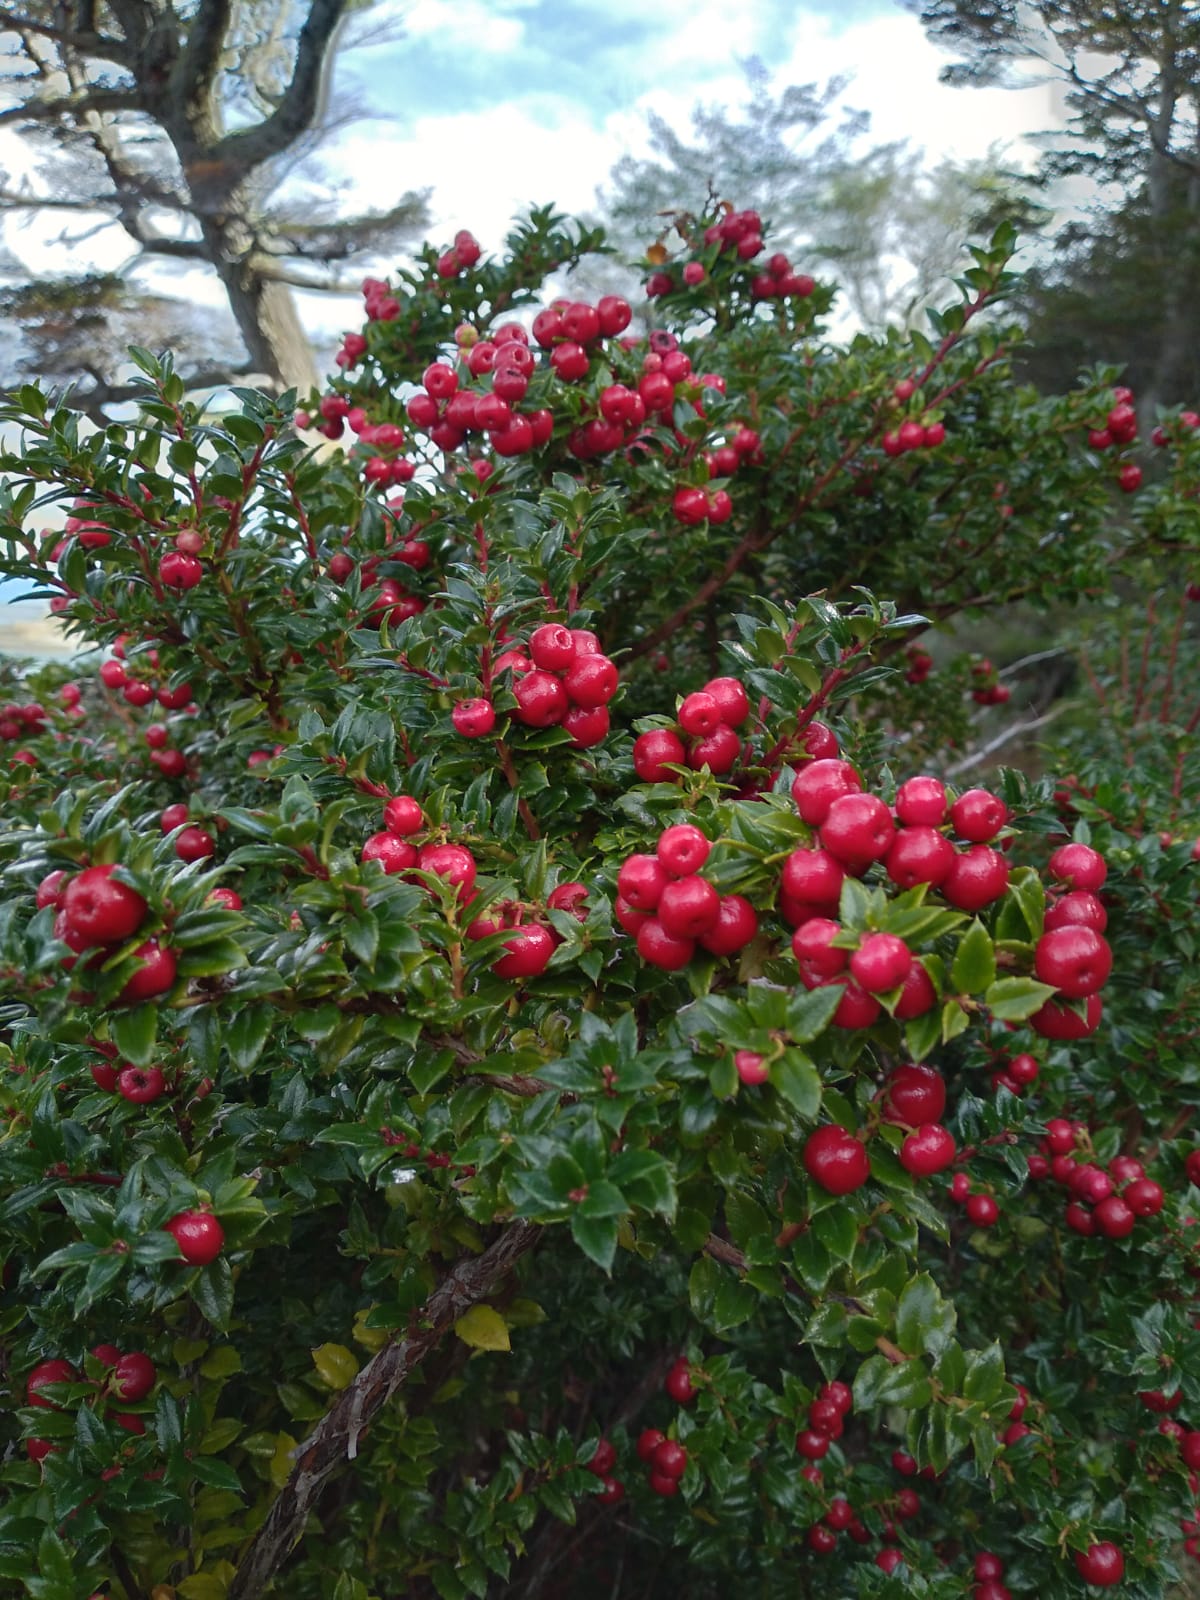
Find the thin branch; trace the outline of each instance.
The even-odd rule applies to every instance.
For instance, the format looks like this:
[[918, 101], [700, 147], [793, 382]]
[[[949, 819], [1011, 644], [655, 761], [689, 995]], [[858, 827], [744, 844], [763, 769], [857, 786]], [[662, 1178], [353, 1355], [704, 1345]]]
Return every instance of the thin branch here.
[[946, 769], [946, 776], [953, 777], [982, 764], [993, 754], [1010, 742], [1055, 720], [1071, 707], [1066, 704], [1060, 704], [1044, 714], [1024, 722], [1012, 724], [986, 744], [961, 759]]
[[349, 0], [312, 0], [311, 8], [300, 34], [292, 77], [277, 110], [257, 126], [225, 135], [209, 153], [212, 160], [246, 172], [279, 154], [313, 123], [317, 116], [329, 58], [330, 43], [348, 7]]
[[94, 31], [79, 32], [38, 21], [28, 16], [0, 8], [0, 30], [11, 29], [34, 34], [71, 48], [79, 53], [113, 61], [124, 67], [128, 65], [130, 51], [128, 43]]
[[10, 124], [25, 121], [33, 122], [54, 121], [65, 117], [74, 122], [89, 113], [101, 114], [143, 110], [143, 97], [137, 89], [113, 89], [91, 88], [80, 95], [23, 104], [0, 111], [0, 124]]
[[360, 1436], [419, 1364], [465, 1312], [489, 1294], [512, 1271], [519, 1259], [533, 1248], [542, 1234], [541, 1226], [527, 1221], [511, 1222], [482, 1255], [460, 1261], [428, 1299], [404, 1336], [390, 1341], [354, 1379], [294, 1454], [295, 1466], [262, 1525], [246, 1549], [228, 1591], [228, 1600], [259, 1600], [295, 1546], [327, 1480], [346, 1461], [356, 1458]]

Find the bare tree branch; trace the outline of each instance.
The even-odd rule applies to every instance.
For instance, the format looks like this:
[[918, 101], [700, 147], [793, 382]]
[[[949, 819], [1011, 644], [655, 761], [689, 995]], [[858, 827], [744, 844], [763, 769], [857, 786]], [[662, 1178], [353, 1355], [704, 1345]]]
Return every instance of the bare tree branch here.
[[85, 55], [111, 60], [123, 66], [128, 66], [129, 44], [94, 31], [82, 32], [38, 21], [32, 17], [0, 8], [0, 32], [8, 29], [25, 31], [70, 47]]
[[355, 1459], [360, 1436], [414, 1369], [468, 1309], [488, 1295], [538, 1241], [543, 1228], [528, 1221], [511, 1222], [482, 1255], [459, 1262], [428, 1299], [404, 1336], [392, 1339], [354, 1379], [294, 1454], [296, 1464], [265, 1520], [244, 1553], [228, 1592], [228, 1600], [258, 1600], [294, 1547], [326, 1481], [347, 1460]]
[[314, 0], [299, 37], [293, 74], [279, 108], [257, 126], [226, 135], [211, 153], [212, 157], [245, 174], [283, 151], [314, 122], [318, 112], [329, 56], [329, 45], [348, 7], [349, 0]]
[[0, 124], [10, 124], [22, 122], [51, 122], [65, 118], [75, 121], [90, 113], [100, 115], [122, 111], [135, 111], [143, 109], [143, 95], [135, 88], [116, 89], [90, 88], [80, 94], [47, 101], [32, 101], [0, 111]]

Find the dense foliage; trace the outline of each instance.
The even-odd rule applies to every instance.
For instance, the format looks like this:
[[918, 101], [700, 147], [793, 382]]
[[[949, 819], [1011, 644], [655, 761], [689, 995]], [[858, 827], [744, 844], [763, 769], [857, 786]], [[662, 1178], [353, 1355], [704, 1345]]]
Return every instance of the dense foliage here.
[[[489, 262], [466, 232], [407, 276], [365, 285], [367, 325], [344, 341], [339, 377], [307, 409], [349, 451], [312, 450], [275, 402], [249, 391], [223, 416], [198, 416], [167, 362], [149, 357], [139, 420], [94, 434], [32, 387], [5, 409], [4, 570], [37, 583], [91, 657], [15, 680], [5, 708], [0, 934], [3, 1437], [0, 1592], [45, 1600], [534, 1595], [1079, 1595], [1095, 1584], [1148, 1600], [1170, 1589], [1200, 1467], [1200, 1335], [1194, 1330], [1197, 866], [1186, 674], [1156, 728], [1163, 759], [1125, 765], [1125, 743], [1062, 786], [1009, 773], [989, 791], [945, 792], [937, 777], [974, 704], [1004, 716], [992, 674], [930, 674], [917, 641], [932, 620], [1099, 594], [1144, 560], [1164, 578], [1198, 546], [1196, 430], [1172, 416], [1144, 487], [1134, 407], [1103, 370], [1058, 399], [1015, 386], [1002, 314], [1008, 239], [982, 250], [931, 335], [826, 342], [827, 290], [763, 246], [757, 217], [730, 211], [678, 222], [683, 248], [645, 263], [658, 330], [636, 340], [622, 299], [535, 308], [545, 275], [601, 242], [539, 213]], [[1184, 608], [1169, 668], [1195, 650], [1196, 623]], [[1115, 677], [1110, 720], [1145, 725]]]

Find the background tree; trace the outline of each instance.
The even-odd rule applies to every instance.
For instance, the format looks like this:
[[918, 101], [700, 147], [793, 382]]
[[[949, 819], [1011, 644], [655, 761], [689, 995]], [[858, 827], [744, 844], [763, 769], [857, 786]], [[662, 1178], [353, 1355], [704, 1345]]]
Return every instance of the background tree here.
[[[194, 8], [136, 0], [69, 7], [37, 1], [0, 11], [0, 78], [12, 100], [0, 122], [19, 129], [42, 159], [35, 179], [9, 177], [0, 189], [0, 211], [15, 219], [50, 210], [81, 219], [76, 239], [95, 230], [98, 216], [124, 230], [134, 249], [120, 276], [126, 287], [67, 276], [10, 296], [6, 308], [27, 333], [26, 366], [40, 372], [90, 378], [75, 399], [96, 414], [127, 391], [112, 383], [113, 353], [126, 345], [123, 317], [134, 303], [173, 344], [187, 347], [191, 312], [161, 295], [138, 299], [138, 276], [155, 263], [212, 269], [223, 288], [237, 333], [232, 348], [182, 374], [201, 386], [251, 373], [278, 387], [312, 385], [316, 369], [289, 290], [342, 288], [337, 270], [369, 249], [389, 251], [423, 219], [423, 200], [410, 192], [388, 209], [343, 219], [295, 169], [336, 123], [328, 82], [349, 6], [346, 0], [264, 5], [251, 0], [204, 0]], [[82, 308], [81, 324], [63, 345], [43, 314], [54, 303]]]
[[849, 79], [776, 88], [761, 61], [744, 62], [748, 97], [743, 107], [696, 105], [689, 137], [657, 115], [649, 116], [653, 156], [622, 158], [599, 198], [599, 210], [615, 241], [631, 256], [643, 251], [666, 227], [668, 213], [682, 192], [732, 196], [768, 217], [780, 246], [800, 255], [808, 270], [831, 271], [854, 317], [870, 329], [913, 320], [961, 264], [966, 238], [993, 230], [1006, 216], [1019, 216], [1026, 228], [1037, 221], [1036, 209], [1019, 197], [1015, 178], [994, 159], [958, 163], [948, 158], [926, 169], [920, 151], [901, 141], [863, 146], [869, 134], [869, 113], [837, 108]]
[[1062, 353], [1086, 349], [1086, 358], [1128, 361], [1130, 377], [1152, 411], [1156, 404], [1175, 404], [1195, 394], [1198, 317], [1193, 286], [1200, 263], [1200, 14], [1190, 0], [1140, 0], [1115, 6], [1102, 0], [991, 0], [982, 6], [973, 0], [913, 0], [931, 36], [961, 57], [942, 74], [946, 81], [968, 85], [1053, 83], [1063, 92], [1068, 126], [1050, 141], [1041, 167], [1044, 178], [1084, 181], [1094, 196], [1087, 216], [1074, 219], [1064, 237], [1070, 248], [1058, 270], [1044, 274], [1035, 313], [1040, 327], [1066, 327]]

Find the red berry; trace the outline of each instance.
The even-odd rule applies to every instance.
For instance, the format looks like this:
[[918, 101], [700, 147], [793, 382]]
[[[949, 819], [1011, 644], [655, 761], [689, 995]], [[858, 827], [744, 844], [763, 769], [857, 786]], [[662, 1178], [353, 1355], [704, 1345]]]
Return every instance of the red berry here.
[[563, 671], [572, 664], [577, 649], [570, 629], [560, 624], [547, 623], [537, 628], [530, 637], [529, 650], [536, 666], [549, 671]]
[[713, 695], [703, 691], [699, 691], [685, 697], [679, 708], [678, 721], [683, 731], [691, 736], [703, 738], [710, 736], [720, 727], [725, 725], [720, 701]]
[[790, 854], [784, 863], [781, 880], [782, 891], [793, 900], [813, 905], [837, 907], [845, 875], [844, 866], [826, 849], [797, 849]]
[[1121, 1582], [1124, 1575], [1124, 1559], [1121, 1551], [1115, 1544], [1106, 1541], [1092, 1544], [1084, 1551], [1075, 1552], [1075, 1566], [1086, 1584], [1097, 1587], [1111, 1587]]
[[585, 1465], [588, 1471], [599, 1477], [608, 1477], [617, 1461], [617, 1452], [611, 1441], [602, 1436], [598, 1441], [591, 1458]]
[[654, 916], [638, 927], [636, 936], [639, 955], [649, 964], [670, 971], [679, 970], [691, 961], [695, 952], [694, 939], [671, 936]]
[[926, 1177], [943, 1170], [955, 1160], [956, 1146], [954, 1138], [944, 1127], [937, 1123], [930, 1123], [920, 1127], [906, 1137], [900, 1149], [900, 1160], [905, 1169], [915, 1177]]
[[750, 703], [745, 687], [738, 679], [731, 677], [721, 677], [710, 680], [701, 690], [717, 701], [722, 719], [729, 727], [739, 727], [750, 713]]
[[638, 777], [645, 782], [671, 782], [677, 776], [668, 770], [668, 765], [683, 767], [687, 765], [687, 757], [683, 743], [675, 733], [667, 729], [654, 729], [639, 735], [633, 745], [633, 764]]
[[138, 946], [133, 954], [140, 964], [119, 993], [119, 1003], [128, 1004], [152, 998], [171, 989], [175, 982], [177, 970], [176, 958], [169, 948], [161, 946], [157, 940], [151, 939]]
[[885, 867], [890, 879], [901, 889], [909, 889], [926, 882], [935, 887], [943, 883], [959, 857], [949, 839], [936, 828], [928, 825], [904, 826], [896, 835], [885, 859]]
[[119, 1356], [114, 1365], [114, 1371], [108, 1385], [114, 1396], [127, 1403], [135, 1403], [145, 1398], [153, 1388], [157, 1378], [156, 1367], [147, 1355], [139, 1352], [132, 1352]]
[[1094, 1033], [1099, 1026], [1103, 1015], [1103, 1007], [1099, 996], [1094, 994], [1085, 999], [1085, 1016], [1080, 1016], [1070, 1004], [1062, 1004], [1053, 1000], [1049, 1001], [1028, 1019], [1028, 1026], [1044, 1037], [1059, 1040], [1070, 1040], [1082, 1038]]
[[754, 939], [758, 930], [758, 917], [750, 903], [741, 895], [721, 896], [716, 921], [699, 938], [700, 944], [711, 954], [723, 957], [734, 955], [743, 949]]
[[204, 1266], [214, 1261], [224, 1246], [224, 1232], [217, 1218], [210, 1212], [199, 1210], [187, 1210], [177, 1215], [164, 1224], [164, 1229], [176, 1238], [182, 1258], [191, 1265]]
[[178, 857], [185, 862], [192, 862], [208, 858], [215, 853], [215, 842], [212, 837], [206, 830], [193, 826], [188, 826], [181, 829], [175, 840], [175, 850]]
[[451, 843], [424, 846], [419, 850], [416, 865], [419, 870], [438, 876], [457, 888], [459, 901], [465, 901], [469, 896], [475, 884], [476, 864], [471, 854], [465, 847]]
[[882, 932], [865, 934], [858, 949], [850, 957], [849, 966], [851, 974], [860, 987], [869, 993], [881, 993], [899, 987], [907, 976], [912, 964], [912, 955], [907, 945], [897, 936]]
[[627, 858], [618, 871], [617, 882], [618, 893], [626, 903], [637, 910], [652, 912], [657, 908], [663, 892], [670, 880], [662, 863], [657, 856], [638, 853]]
[[652, 1464], [655, 1471], [663, 1476], [678, 1480], [685, 1472], [688, 1461], [688, 1454], [686, 1447], [674, 1440], [664, 1439], [655, 1449], [652, 1458]]
[[836, 759], [818, 759], [799, 770], [792, 786], [792, 796], [802, 819], [811, 826], [818, 827], [825, 821], [834, 802], [842, 797], [861, 791], [861, 781], [855, 769], [847, 762]]
[[1052, 986], [1071, 999], [1080, 999], [1094, 994], [1104, 985], [1111, 971], [1112, 955], [1107, 941], [1092, 928], [1076, 924], [1069, 924], [1045, 934], [1040, 938], [1035, 949], [1035, 971], [1039, 980]]
[[895, 829], [891, 814], [885, 803], [876, 796], [864, 793], [850, 793], [834, 800], [819, 828], [821, 845], [852, 870], [860, 870], [885, 857], [893, 841]]
[[1121, 1198], [1137, 1218], [1156, 1215], [1162, 1210], [1165, 1200], [1165, 1195], [1161, 1186], [1152, 1180], [1139, 1177], [1126, 1185]]
[[741, 743], [737, 731], [722, 723], [708, 737], [695, 741], [688, 754], [688, 766], [697, 771], [706, 767], [715, 775], [724, 775], [731, 771], [741, 752]]
[[499, 977], [509, 980], [519, 980], [537, 976], [544, 972], [553, 954], [555, 946], [554, 938], [549, 929], [540, 924], [535, 923], [514, 930], [503, 942], [507, 953], [493, 962], [492, 969]]
[[392, 831], [381, 831], [369, 837], [361, 848], [360, 860], [365, 864], [371, 861], [378, 861], [386, 874], [393, 875], [407, 870], [417, 863], [417, 850], [409, 841]]
[[964, 853], [957, 856], [939, 890], [951, 905], [966, 911], [976, 911], [1000, 898], [1007, 890], [1009, 874], [1008, 863], [1002, 855], [983, 844], [973, 845]]
[[666, 828], [660, 836], [656, 850], [657, 858], [667, 872], [675, 877], [684, 877], [697, 873], [707, 861], [711, 848], [708, 838], [699, 828], [691, 824], [677, 824]]
[[643, 1462], [649, 1462], [658, 1446], [664, 1441], [665, 1436], [659, 1429], [647, 1428], [640, 1433], [636, 1445], [636, 1453]]
[[117, 1078], [117, 1089], [124, 1098], [134, 1104], [144, 1104], [151, 1103], [162, 1095], [165, 1085], [164, 1075], [159, 1067], [144, 1068], [129, 1066], [120, 1071]]
[[418, 802], [412, 797], [405, 795], [399, 795], [391, 798], [384, 807], [383, 814], [384, 827], [388, 832], [401, 836], [408, 836], [421, 830], [425, 824], [423, 812]]
[[692, 1383], [690, 1366], [686, 1359], [680, 1357], [669, 1370], [664, 1383], [665, 1393], [679, 1404], [686, 1405], [695, 1397], [696, 1391]]
[[62, 1409], [50, 1400], [42, 1397], [41, 1390], [50, 1384], [65, 1384], [77, 1382], [80, 1376], [74, 1367], [64, 1360], [54, 1358], [38, 1363], [30, 1372], [26, 1381], [26, 1402], [29, 1406], [56, 1409]]
[[738, 1050], [734, 1056], [734, 1064], [740, 1083], [749, 1086], [757, 1086], [769, 1080], [769, 1070], [763, 1057], [757, 1053], [745, 1050]]
[[594, 653], [583, 655], [574, 661], [562, 680], [567, 695], [575, 705], [591, 708], [607, 705], [620, 686], [617, 666], [606, 655]]
[[1105, 1236], [1111, 1238], [1124, 1238], [1132, 1232], [1136, 1222], [1135, 1214], [1122, 1197], [1110, 1195], [1094, 1206], [1093, 1217], [1096, 1225]]
[[835, 1124], [818, 1128], [807, 1139], [803, 1152], [803, 1164], [810, 1177], [829, 1193], [842, 1196], [860, 1188], [870, 1176], [870, 1167], [865, 1145], [844, 1127]]
[[452, 722], [455, 729], [461, 736], [469, 738], [485, 737], [491, 733], [495, 725], [495, 711], [490, 701], [480, 698], [459, 702], [452, 710]]
[[966, 1202], [966, 1213], [971, 1222], [978, 1227], [990, 1227], [999, 1219], [999, 1207], [990, 1195], [979, 1193], [971, 1195]]
[[138, 892], [113, 878], [114, 864], [87, 868], [77, 874], [66, 887], [62, 899], [62, 913], [69, 928], [89, 945], [113, 943], [129, 938], [140, 926], [147, 910], [146, 901]]
[[1049, 858], [1048, 866], [1051, 876], [1071, 889], [1079, 889], [1094, 892], [1102, 886], [1107, 876], [1107, 867], [1102, 855], [1087, 845], [1072, 842], [1056, 850]]
[[1008, 812], [1004, 801], [984, 789], [975, 789], [964, 792], [955, 802], [950, 811], [951, 822], [958, 836], [973, 843], [986, 843], [996, 836], [1007, 820]]

